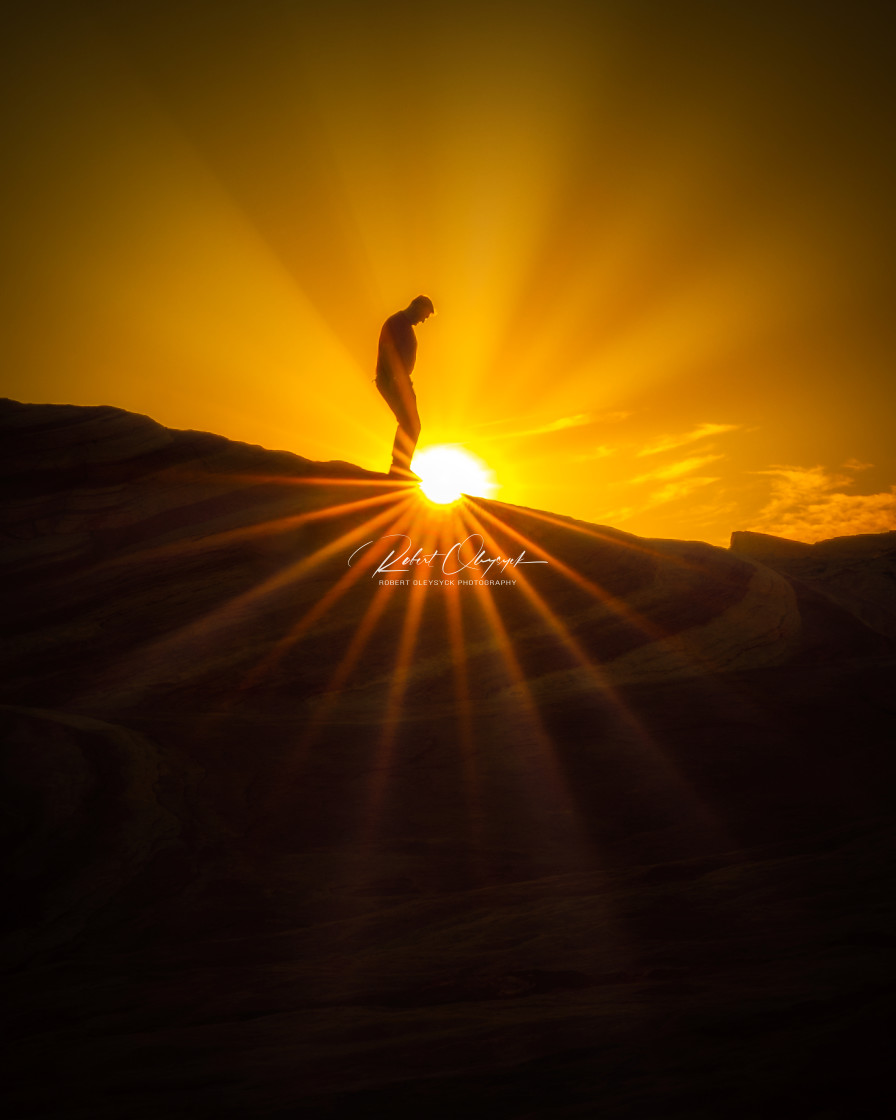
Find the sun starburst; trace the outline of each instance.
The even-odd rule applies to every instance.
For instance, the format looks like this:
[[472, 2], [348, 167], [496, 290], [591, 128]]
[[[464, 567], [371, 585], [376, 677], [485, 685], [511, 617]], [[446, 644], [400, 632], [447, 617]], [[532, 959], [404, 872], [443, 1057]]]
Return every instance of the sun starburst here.
[[418, 452], [413, 460], [413, 469], [421, 478], [421, 490], [430, 501], [440, 505], [449, 504], [456, 501], [464, 494], [481, 497], [490, 497], [497, 487], [493, 472], [481, 459], [460, 445], [446, 444], [428, 447]]

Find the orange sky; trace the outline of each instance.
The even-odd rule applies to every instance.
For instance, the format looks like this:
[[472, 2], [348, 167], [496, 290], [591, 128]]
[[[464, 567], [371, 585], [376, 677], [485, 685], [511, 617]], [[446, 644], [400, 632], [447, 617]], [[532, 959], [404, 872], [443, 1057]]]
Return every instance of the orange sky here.
[[891, 437], [894, 387], [894, 85], [881, 6], [723, 5], [704, 3], [403, 3], [261, 3], [31, 4], [4, 29], [3, 394], [22, 400], [112, 404], [149, 415], [169, 426], [199, 428], [305, 455], [387, 469], [394, 423], [371, 383], [379, 325], [420, 291], [430, 294], [440, 314], [421, 328], [416, 382], [425, 442], [462, 442], [492, 466], [502, 486], [496, 497], [650, 535], [726, 542], [734, 529], [756, 529], [806, 540], [896, 528], [896, 445]]

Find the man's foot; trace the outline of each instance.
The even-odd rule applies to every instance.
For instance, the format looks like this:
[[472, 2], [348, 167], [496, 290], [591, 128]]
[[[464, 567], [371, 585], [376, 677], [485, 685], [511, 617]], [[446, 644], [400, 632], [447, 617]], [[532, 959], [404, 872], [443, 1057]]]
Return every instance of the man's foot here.
[[420, 477], [408, 468], [403, 467], [393, 464], [388, 472], [388, 476], [410, 482], [416, 483], [421, 481]]

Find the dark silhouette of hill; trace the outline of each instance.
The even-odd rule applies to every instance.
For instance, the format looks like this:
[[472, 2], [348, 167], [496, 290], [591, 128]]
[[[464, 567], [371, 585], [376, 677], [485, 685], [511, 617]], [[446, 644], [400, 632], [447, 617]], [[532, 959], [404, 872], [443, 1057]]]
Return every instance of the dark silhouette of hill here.
[[[445, 512], [379, 474], [164, 427], [120, 409], [18, 404], [3, 401], [2, 693], [7, 1009], [14, 1040], [7, 1090], [12, 1115], [27, 1117], [285, 1116], [718, 1117], [863, 1115], [883, 1090], [893, 963], [894, 534], [804, 545], [736, 533], [730, 551], [695, 542], [655, 540], [478, 498]], [[455, 575], [439, 561], [376, 574], [400, 532], [427, 556], [478, 532], [484, 556]]]

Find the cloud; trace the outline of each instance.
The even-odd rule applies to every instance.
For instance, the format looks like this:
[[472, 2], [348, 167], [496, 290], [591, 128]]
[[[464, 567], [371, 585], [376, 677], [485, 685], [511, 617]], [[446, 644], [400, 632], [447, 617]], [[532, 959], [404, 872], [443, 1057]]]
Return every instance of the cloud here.
[[710, 477], [700, 476], [671, 482], [651, 494], [646, 508], [650, 508], [686, 497], [701, 487], [721, 481], [718, 477]]
[[599, 516], [602, 522], [607, 524], [625, 521], [634, 516], [638, 516], [657, 507], [683, 499], [702, 488], [720, 481], [718, 477], [704, 476], [703, 475], [669, 481], [663, 486], [649, 493], [639, 504], [602, 511]]
[[[513, 439], [556, 432], [572, 428], [585, 426], [595, 422], [597, 418], [590, 414], [581, 413], [562, 417], [528, 428], [519, 429], [488, 436], [490, 440], [505, 439]], [[507, 423], [507, 421], [495, 421], [494, 424], [500, 424]]]
[[[512, 439], [553, 433], [573, 428], [591, 425], [620, 423], [629, 417], [631, 413], [627, 411], [618, 410], [598, 414], [588, 413], [573, 414], [530, 427], [503, 433], [488, 438], [495, 439]], [[495, 423], [505, 423], [503, 420]]]
[[693, 456], [664, 466], [631, 479], [632, 484], [658, 480], [677, 479], [698, 469], [709, 463], [723, 458], [722, 454], [707, 454], [699, 456]]
[[837, 536], [884, 532], [896, 529], [896, 485], [876, 494], [854, 494], [845, 492], [854, 482], [852, 475], [857, 471], [867, 469], [872, 465], [850, 460], [836, 474], [821, 466], [809, 468], [779, 465], [757, 473], [771, 478], [771, 497], [750, 525], [751, 529], [809, 543]]
[[562, 417], [520, 434], [528, 435], [548, 433], [586, 425], [592, 422], [592, 418], [591, 414], [576, 414], [571, 416]]
[[639, 457], [654, 455], [681, 447], [715, 435], [737, 430], [741, 425], [731, 424], [703, 423], [688, 432], [675, 435], [667, 435], [647, 447], [643, 448], [637, 453]]
[[535, 435], [564, 430], [569, 428], [597, 424], [619, 423], [631, 416], [630, 412], [620, 410], [597, 414], [576, 414], [560, 418], [537, 427], [513, 434], [517, 435]]
[[616, 453], [615, 449], [605, 445], [600, 445], [589, 451], [578, 454], [573, 459], [574, 462], [587, 462], [610, 457]]
[[[696, 491], [721, 481], [720, 477], [693, 473], [726, 456], [719, 453], [708, 453], [699, 455], [692, 455], [680, 460], [655, 467], [651, 470], [633, 478], [626, 479], [621, 485], [628, 486], [663, 483], [640, 499], [637, 504], [602, 512], [599, 517], [606, 523], [623, 521], [656, 508], [688, 497]], [[719, 495], [715, 494], [715, 502], [719, 501]], [[579, 457], [580, 461], [584, 459], [584, 455]]]

